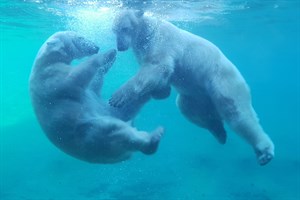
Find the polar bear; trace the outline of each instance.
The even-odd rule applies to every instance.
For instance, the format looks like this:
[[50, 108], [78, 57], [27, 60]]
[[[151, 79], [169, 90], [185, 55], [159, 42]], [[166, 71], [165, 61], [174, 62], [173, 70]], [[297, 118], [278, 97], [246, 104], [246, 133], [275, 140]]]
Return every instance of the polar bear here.
[[[104, 74], [108, 71], [115, 59], [116, 55], [116, 50], [111, 50], [103, 54], [97, 53], [99, 48], [93, 43], [74, 32], [68, 31], [55, 33], [44, 43], [38, 53], [33, 66], [30, 77], [30, 93], [33, 107], [38, 120], [43, 130], [51, 141], [59, 148], [63, 151], [79, 159], [94, 163], [113, 163], [122, 161], [128, 159], [133, 151], [140, 151], [146, 154], [153, 154], [157, 149], [163, 131], [163, 127], [158, 127], [152, 134], [142, 131], [137, 130], [124, 121], [134, 116], [142, 105], [150, 97], [134, 102], [135, 105], [122, 110], [113, 108], [106, 102], [100, 98], [100, 92]], [[71, 66], [72, 60], [90, 56], [76, 66]]]
[[128, 106], [137, 99], [154, 94], [159, 92], [163, 98], [168, 96], [169, 87], [172, 86], [178, 91], [177, 101], [177, 105], [180, 110], [187, 119], [199, 126], [208, 129], [217, 139], [223, 145], [226, 141], [226, 132], [223, 125], [223, 121], [227, 122], [232, 129], [241, 136], [253, 147], [260, 165], [266, 165], [274, 156], [274, 146], [270, 138], [264, 131], [260, 124], [255, 112], [252, 106], [250, 92], [248, 87], [244, 79], [233, 63], [228, 60], [218, 47], [205, 39], [183, 30], [166, 21], [147, 16], [141, 11], [126, 10], [119, 13], [115, 19], [113, 25], [113, 30], [116, 35], [117, 43], [117, 47], [119, 51], [124, 51], [131, 47], [135, 54], [140, 65], [140, 69], [137, 74], [133, 77], [118, 90], [114, 93], [109, 101], [112, 106], [117, 107]]

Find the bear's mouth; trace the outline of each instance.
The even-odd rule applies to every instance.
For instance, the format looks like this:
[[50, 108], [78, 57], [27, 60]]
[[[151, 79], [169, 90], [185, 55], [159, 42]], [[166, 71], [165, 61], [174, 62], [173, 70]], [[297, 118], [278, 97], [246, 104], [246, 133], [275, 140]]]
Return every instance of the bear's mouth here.
[[128, 41], [129, 39], [118, 37], [117, 38], [117, 47], [118, 51], [125, 51], [129, 49], [129, 45], [131, 43]]

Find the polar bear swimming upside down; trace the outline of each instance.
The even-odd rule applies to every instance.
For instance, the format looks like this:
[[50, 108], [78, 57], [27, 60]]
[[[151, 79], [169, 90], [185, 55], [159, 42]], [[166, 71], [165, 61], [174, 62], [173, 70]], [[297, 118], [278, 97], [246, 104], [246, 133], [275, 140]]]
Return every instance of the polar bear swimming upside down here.
[[[148, 99], [141, 99], [133, 105], [122, 110], [113, 108], [106, 102], [100, 98], [100, 92], [102, 85], [103, 77], [112, 65], [115, 59], [116, 54], [116, 50], [111, 50], [103, 54], [97, 53], [99, 49], [95, 44], [73, 32], [66, 31], [64, 32], [58, 32], [53, 35], [43, 44], [38, 53], [35, 60], [30, 77], [30, 93], [33, 107], [38, 120], [43, 130], [52, 143], [68, 154], [85, 161], [96, 163], [113, 163], [125, 160], [129, 158], [132, 152], [136, 151], [140, 151], [146, 154], [151, 154], [156, 151], [163, 131], [161, 127], [157, 128], [152, 134], [142, 131], [137, 130], [124, 121], [130, 120], [137, 113], [139, 109]], [[70, 62], [76, 59], [86, 57], [89, 57], [76, 66], [71, 66]]]

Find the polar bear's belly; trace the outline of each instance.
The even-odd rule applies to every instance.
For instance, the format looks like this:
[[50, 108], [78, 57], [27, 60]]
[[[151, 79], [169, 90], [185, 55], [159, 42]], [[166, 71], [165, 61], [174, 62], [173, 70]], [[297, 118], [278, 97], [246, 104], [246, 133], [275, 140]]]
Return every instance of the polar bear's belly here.
[[203, 79], [200, 79], [195, 76], [195, 74], [190, 74], [187, 72], [180, 71], [176, 70], [172, 77], [171, 82], [172, 85], [178, 92], [179, 93], [183, 95], [192, 95], [190, 94], [196, 95], [197, 93], [201, 94], [206, 93], [206, 91], [204, 87], [204, 83]]

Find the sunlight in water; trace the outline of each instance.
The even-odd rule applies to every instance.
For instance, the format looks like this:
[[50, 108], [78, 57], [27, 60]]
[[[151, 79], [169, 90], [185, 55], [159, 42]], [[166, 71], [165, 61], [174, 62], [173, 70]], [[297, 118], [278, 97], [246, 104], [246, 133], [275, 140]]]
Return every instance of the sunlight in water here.
[[93, 8], [80, 6], [75, 9], [70, 9], [68, 12], [68, 19], [66, 27], [67, 29], [75, 31], [95, 41], [96, 42], [101, 44], [101, 46], [105, 45], [114, 41], [114, 35], [112, 34], [111, 27], [112, 21], [115, 14], [115, 10], [111, 8], [107, 7]]

